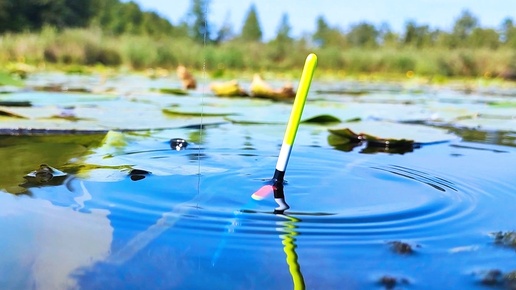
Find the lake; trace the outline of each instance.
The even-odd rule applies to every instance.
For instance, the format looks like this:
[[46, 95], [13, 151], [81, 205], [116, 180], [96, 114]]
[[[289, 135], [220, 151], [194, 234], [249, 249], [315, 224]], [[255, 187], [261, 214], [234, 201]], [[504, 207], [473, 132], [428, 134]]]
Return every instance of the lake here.
[[[284, 195], [290, 208], [282, 213], [273, 212], [277, 205], [272, 195], [256, 201], [250, 195], [268, 183], [273, 174], [292, 103], [249, 98], [220, 98], [209, 92], [207, 80], [200, 80], [201, 87], [185, 95], [161, 94], [159, 88], [180, 88], [178, 79], [167, 77], [153, 79], [136, 75], [71, 75], [47, 73], [30, 75], [24, 88], [3, 87], [0, 97], [0, 152], [2, 168], [0, 175], [0, 251], [0, 289], [402, 289], [484, 289], [490, 287], [515, 289], [516, 241], [514, 212], [516, 208], [516, 87], [507, 85], [488, 86], [476, 83], [437, 85], [416, 82], [396, 83], [315, 80], [311, 88], [285, 176]], [[379, 137], [414, 140], [413, 147], [400, 149], [389, 146], [372, 146], [371, 142], [349, 142], [336, 137], [330, 130], [346, 129]], [[245, 89], [249, 80], [241, 80]]]

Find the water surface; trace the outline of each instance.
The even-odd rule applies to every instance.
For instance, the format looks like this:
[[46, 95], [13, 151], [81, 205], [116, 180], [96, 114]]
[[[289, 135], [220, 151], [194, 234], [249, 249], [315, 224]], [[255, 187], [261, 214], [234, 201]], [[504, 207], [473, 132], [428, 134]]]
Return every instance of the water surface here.
[[[102, 84], [95, 77], [35, 76], [31, 84], [47, 83], [51, 80], [77, 85], [82, 82], [101, 91], [93, 93], [43, 92], [26, 89], [0, 96], [2, 100], [30, 101], [33, 107], [4, 109], [27, 118], [0, 117], [4, 134], [0, 139], [0, 152], [3, 168], [0, 174], [0, 228], [3, 257], [0, 261], [0, 285], [5, 289], [273, 289], [374, 289], [389, 288], [379, 282], [385, 276], [397, 278], [397, 289], [481, 289], [487, 287], [480, 282], [487, 271], [497, 269], [504, 273], [516, 270], [515, 249], [495, 244], [492, 232], [516, 230], [513, 219], [516, 201], [516, 133], [514, 129], [516, 112], [508, 89], [482, 89], [468, 96], [452, 88], [419, 87], [387, 84], [369, 85], [350, 83], [315, 83], [304, 113], [304, 119], [326, 113], [341, 119], [337, 124], [301, 124], [286, 174], [285, 197], [291, 208], [283, 214], [274, 214], [275, 203], [272, 196], [257, 202], [250, 197], [272, 177], [291, 104], [264, 100], [216, 98], [201, 88], [185, 97], [157, 94], [155, 88], [175, 85], [174, 80], [149, 80], [133, 77], [119, 77]], [[404, 153], [369, 152], [365, 143], [349, 148], [330, 145], [328, 128], [346, 128], [386, 137], [399, 134], [423, 144]], [[68, 177], [58, 184], [24, 184], [23, 176], [38, 167], [43, 162], [68, 173]], [[189, 143], [185, 150], [172, 150], [169, 140], [173, 138], [183, 138]], [[407, 243], [414, 251], [410, 254], [396, 252], [395, 242]], [[361, 95], [345, 93], [346, 88], [364, 90]], [[52, 118], [72, 114], [76, 119]], [[135, 169], [148, 171], [140, 174], [130, 174]], [[68, 130], [77, 134], [58, 134]], [[345, 122], [360, 117], [360, 122]]]

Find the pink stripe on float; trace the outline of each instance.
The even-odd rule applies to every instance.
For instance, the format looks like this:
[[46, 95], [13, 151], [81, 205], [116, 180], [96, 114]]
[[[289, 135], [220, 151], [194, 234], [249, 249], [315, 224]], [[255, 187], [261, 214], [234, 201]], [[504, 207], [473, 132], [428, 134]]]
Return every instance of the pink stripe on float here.
[[255, 200], [262, 200], [271, 193], [273, 192], [273, 186], [271, 185], [266, 185], [262, 187], [254, 193], [253, 193], [251, 197]]

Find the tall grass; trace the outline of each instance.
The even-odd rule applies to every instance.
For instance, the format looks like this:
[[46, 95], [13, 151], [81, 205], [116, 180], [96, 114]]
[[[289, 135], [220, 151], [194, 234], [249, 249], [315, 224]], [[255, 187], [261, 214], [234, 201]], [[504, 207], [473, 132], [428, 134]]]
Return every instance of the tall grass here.
[[99, 29], [67, 29], [59, 32], [52, 28], [45, 28], [39, 33], [4, 34], [0, 36], [0, 66], [4, 66], [8, 63], [21, 62], [37, 66], [44, 64], [48, 66], [73, 65], [93, 66], [99, 64], [111, 67], [125, 67], [136, 70], [159, 67], [173, 70], [179, 64], [199, 70], [204, 67], [216, 76], [223, 76], [226, 71], [274, 71], [279, 72], [299, 69], [308, 53], [314, 50], [319, 56], [319, 69], [323, 71], [342, 72], [348, 75], [368, 73], [403, 74], [410, 72], [423, 76], [433, 76], [437, 75], [451, 77], [463, 76], [467, 77], [494, 76], [509, 68], [516, 68], [516, 52], [507, 48], [489, 49], [464, 49], [426, 48], [422, 49], [386, 47], [373, 49], [362, 49], [358, 48], [342, 49], [338, 47], [318, 48], [311, 48], [302, 41], [283, 43], [252, 43], [235, 40], [216, 45], [205, 46], [187, 38], [154, 38], [146, 36], [127, 35], [117, 36], [106, 35]]

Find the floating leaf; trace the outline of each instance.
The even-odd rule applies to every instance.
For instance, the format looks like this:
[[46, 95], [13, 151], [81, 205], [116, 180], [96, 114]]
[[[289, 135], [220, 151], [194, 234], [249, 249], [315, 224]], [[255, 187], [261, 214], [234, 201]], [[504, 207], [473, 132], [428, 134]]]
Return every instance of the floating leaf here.
[[18, 77], [13, 77], [13, 75], [9, 73], [4, 72], [0, 72], [0, 86], [23, 86], [24, 84], [24, 82]]
[[161, 88], [160, 87], [159, 92], [164, 94], [179, 95], [188, 95], [188, 92], [186, 90], [175, 88]]
[[22, 115], [11, 111], [4, 108], [0, 108], [0, 116], [5, 116], [13, 118], [26, 119], [28, 119], [28, 117]]
[[215, 95], [220, 96], [246, 96], [250, 95], [241, 88], [236, 80], [231, 80], [231, 81], [220, 83], [214, 83], [210, 85], [210, 88]]
[[516, 102], [504, 101], [494, 101], [492, 102], [488, 102], [487, 104], [492, 107], [507, 108], [516, 108]]
[[318, 115], [304, 120], [301, 122], [308, 123], [316, 123], [321, 124], [334, 123], [338, 123], [342, 121], [338, 118], [331, 115], [325, 114], [321, 115]]
[[[447, 133], [446, 131], [422, 126], [401, 124], [382, 122], [363, 122], [352, 125], [353, 131], [349, 128], [335, 129], [329, 129], [330, 134], [328, 137], [329, 144], [340, 150], [349, 151], [358, 146], [366, 144], [366, 146], [362, 153], [373, 153], [377, 152], [396, 153], [402, 154], [408, 152], [412, 152], [415, 147], [420, 144], [428, 144], [449, 141], [456, 138], [455, 136]], [[367, 131], [372, 132], [378, 132], [382, 137], [373, 134], [363, 133], [354, 133], [359, 132]]]
[[31, 102], [27, 101], [0, 101], [0, 106], [11, 107], [30, 107], [32, 106]]
[[337, 95], [345, 95], [358, 96], [365, 95], [371, 92], [367, 91], [369, 90], [361, 89], [336, 89], [334, 90], [316, 90], [315, 93], [319, 94], [323, 94], [330, 95], [328, 94]]
[[224, 113], [206, 112], [201, 111], [197, 112], [189, 112], [176, 110], [176, 109], [175, 109], [166, 108], [162, 109], [162, 112], [166, 114], [179, 116], [192, 117], [199, 117], [203, 116], [208, 117], [213, 116], [211, 117], [223, 116], [227, 116], [234, 115], [234, 113], [230, 113], [222, 112]]

